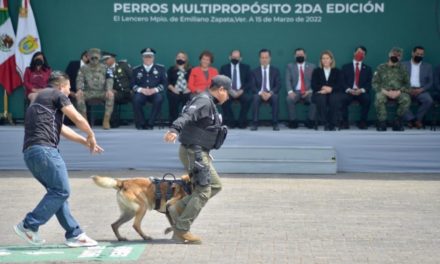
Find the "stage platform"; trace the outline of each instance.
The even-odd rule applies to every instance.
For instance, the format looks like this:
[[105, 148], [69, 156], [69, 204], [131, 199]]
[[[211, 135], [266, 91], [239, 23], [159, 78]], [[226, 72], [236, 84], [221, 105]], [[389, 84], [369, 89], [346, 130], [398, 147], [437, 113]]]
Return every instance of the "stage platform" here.
[[[268, 127], [260, 127], [259, 131], [254, 131], [234, 129], [230, 130], [225, 148], [256, 147], [265, 147], [332, 148], [336, 151], [336, 168], [338, 172], [376, 172], [399, 173], [440, 173], [440, 131], [420, 130], [408, 130], [401, 132], [388, 131], [379, 133], [375, 129], [365, 130], [359, 130], [355, 129], [339, 131], [310, 130], [303, 128], [292, 130], [282, 126], [280, 131], [273, 131]], [[130, 127], [123, 127], [106, 131], [98, 127], [94, 127], [99, 144], [106, 150], [102, 155], [90, 155], [83, 146], [69, 142], [64, 139], [60, 145], [60, 150], [67, 164], [69, 170], [123, 170], [127, 169], [153, 171], [174, 171], [183, 169], [177, 155], [178, 144], [166, 144], [163, 140], [163, 135], [167, 129], [157, 129], [150, 131], [140, 131]], [[21, 151], [23, 138], [23, 126], [0, 126], [0, 170], [26, 170]], [[211, 152], [215, 160], [216, 151]]]

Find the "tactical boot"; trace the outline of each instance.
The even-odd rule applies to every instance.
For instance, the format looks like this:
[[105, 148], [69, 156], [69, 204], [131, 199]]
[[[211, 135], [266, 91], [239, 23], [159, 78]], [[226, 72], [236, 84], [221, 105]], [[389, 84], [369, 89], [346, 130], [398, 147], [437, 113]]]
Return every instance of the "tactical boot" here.
[[175, 229], [174, 230], [174, 234], [172, 239], [176, 241], [179, 241], [188, 244], [201, 244], [202, 242], [201, 238], [195, 235], [194, 235], [188, 231], [182, 231]]
[[392, 129], [394, 130], [392, 131], [404, 131], [404, 128], [402, 124], [401, 119], [396, 119], [395, 121]]
[[103, 123], [102, 125], [103, 129], [107, 130], [110, 129], [110, 115], [106, 114], [104, 116]]
[[380, 132], [385, 131], [387, 130], [386, 122], [384, 121], [380, 121], [378, 125], [377, 126], [377, 131], [382, 131]]

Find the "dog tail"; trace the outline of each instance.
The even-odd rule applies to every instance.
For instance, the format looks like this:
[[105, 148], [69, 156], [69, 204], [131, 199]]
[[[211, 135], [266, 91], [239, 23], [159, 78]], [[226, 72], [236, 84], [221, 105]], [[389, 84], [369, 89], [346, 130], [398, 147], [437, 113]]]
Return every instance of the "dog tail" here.
[[113, 178], [95, 175], [91, 176], [91, 177], [95, 183], [97, 185], [104, 188], [113, 188], [117, 190], [118, 190], [121, 188], [122, 184], [123, 183], [119, 180]]

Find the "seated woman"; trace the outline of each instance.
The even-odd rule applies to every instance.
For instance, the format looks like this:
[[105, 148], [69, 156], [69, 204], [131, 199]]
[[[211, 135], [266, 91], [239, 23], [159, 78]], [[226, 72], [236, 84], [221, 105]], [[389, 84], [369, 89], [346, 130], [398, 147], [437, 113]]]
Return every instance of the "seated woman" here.
[[200, 62], [200, 66], [194, 67], [191, 72], [188, 82], [188, 86], [190, 90], [193, 94], [203, 93], [208, 87], [209, 89], [211, 82], [212, 78], [218, 75], [218, 70], [210, 65], [214, 62], [214, 55], [209, 51], [203, 51], [199, 57]]
[[45, 56], [42, 52], [36, 52], [33, 56], [29, 67], [26, 68], [24, 75], [24, 79], [25, 95], [27, 99], [31, 102], [35, 99], [38, 94], [42, 89], [47, 88], [50, 75], [52, 71], [49, 65]]
[[168, 70], [168, 83], [167, 96], [169, 103], [169, 118], [170, 124], [177, 118], [179, 113], [179, 109], [185, 105], [189, 99], [191, 92], [188, 87], [188, 81], [191, 70], [188, 59], [188, 56], [185, 52], [179, 51], [176, 56], [175, 65], [170, 67]]
[[335, 67], [335, 61], [332, 52], [327, 50], [321, 53], [320, 60], [320, 67], [315, 69], [312, 74], [311, 85], [313, 92], [312, 101], [316, 104], [317, 112], [317, 121], [320, 121], [324, 125], [324, 129], [327, 130], [333, 131], [338, 120], [340, 108], [340, 101], [339, 97], [343, 86], [342, 78], [343, 78], [341, 71]]

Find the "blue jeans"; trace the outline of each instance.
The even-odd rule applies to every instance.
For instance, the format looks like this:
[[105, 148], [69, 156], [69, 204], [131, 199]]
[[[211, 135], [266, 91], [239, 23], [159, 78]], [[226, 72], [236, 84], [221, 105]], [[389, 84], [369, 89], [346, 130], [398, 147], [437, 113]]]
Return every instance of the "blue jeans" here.
[[24, 152], [24, 160], [27, 166], [33, 175], [45, 188], [47, 192], [33, 211], [27, 214], [23, 222], [25, 227], [33, 231], [38, 231], [39, 227], [44, 224], [55, 214], [59, 222], [66, 232], [65, 235], [66, 239], [72, 238], [77, 236], [83, 232], [76, 221], [71, 214], [68, 202], [67, 200], [70, 194], [70, 187], [68, 179], [68, 174], [66, 166], [57, 148], [35, 145], [28, 148]]

